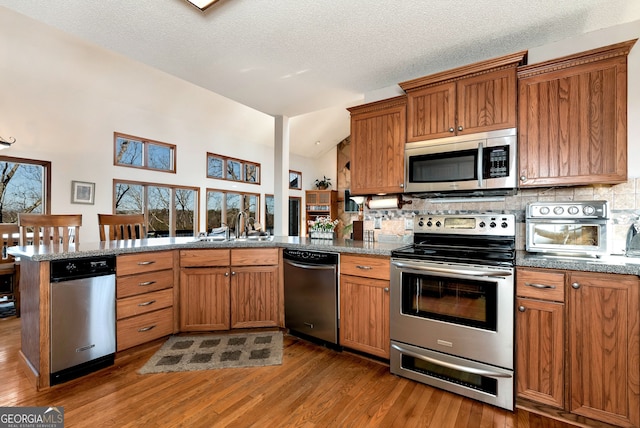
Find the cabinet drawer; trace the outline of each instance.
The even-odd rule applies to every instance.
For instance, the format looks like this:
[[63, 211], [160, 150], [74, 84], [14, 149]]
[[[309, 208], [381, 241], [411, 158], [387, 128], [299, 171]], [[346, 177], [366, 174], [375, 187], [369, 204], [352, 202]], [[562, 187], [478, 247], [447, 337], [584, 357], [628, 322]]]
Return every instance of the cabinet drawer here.
[[231, 264], [234, 266], [240, 266], [271, 265], [278, 265], [278, 256], [279, 250], [276, 248], [259, 249], [251, 248], [249, 249], [235, 249], [231, 251]]
[[166, 251], [164, 252], [149, 252], [137, 254], [125, 255], [121, 255], [117, 257], [117, 276], [121, 276], [168, 269], [173, 269], [173, 251]]
[[173, 269], [165, 270], [117, 278], [117, 287], [116, 294], [117, 298], [122, 298], [169, 288], [173, 287]]
[[390, 278], [390, 258], [382, 257], [347, 255], [342, 255], [340, 259], [340, 273], [342, 274], [365, 277], [378, 279], [389, 280]]
[[117, 351], [119, 351], [148, 342], [173, 333], [173, 307], [163, 309], [123, 320], [117, 322]]
[[229, 266], [230, 262], [230, 250], [226, 249], [216, 249], [212, 250], [180, 250], [180, 267], [199, 267], [222, 266]]
[[123, 299], [116, 300], [116, 312], [118, 320], [146, 313], [171, 306], [173, 305], [173, 288], [149, 293], [147, 293]]
[[525, 297], [537, 299], [564, 302], [564, 289], [565, 277], [564, 272], [559, 272], [550, 270], [534, 269], [522, 269], [517, 269], [516, 277], [517, 279], [517, 295], [520, 297]]

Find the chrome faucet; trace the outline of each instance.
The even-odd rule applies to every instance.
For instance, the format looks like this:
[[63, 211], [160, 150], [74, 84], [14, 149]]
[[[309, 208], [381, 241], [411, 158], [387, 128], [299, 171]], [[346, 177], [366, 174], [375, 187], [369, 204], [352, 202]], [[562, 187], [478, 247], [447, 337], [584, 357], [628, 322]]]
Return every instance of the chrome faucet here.
[[241, 229], [241, 226], [244, 226], [244, 231], [246, 235], [246, 224], [246, 219], [247, 215], [245, 211], [240, 210], [236, 218], [235, 233], [235, 238], [237, 239], [241, 237], [242, 237], [240, 229]]

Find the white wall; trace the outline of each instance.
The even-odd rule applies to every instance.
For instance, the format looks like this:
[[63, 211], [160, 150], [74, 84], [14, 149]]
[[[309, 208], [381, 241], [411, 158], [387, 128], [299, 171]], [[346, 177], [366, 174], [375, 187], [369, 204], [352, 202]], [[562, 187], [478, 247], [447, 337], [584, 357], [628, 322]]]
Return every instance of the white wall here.
[[[200, 230], [204, 227], [206, 209], [205, 188], [231, 189], [264, 194], [273, 192], [274, 175], [273, 158], [274, 118], [159, 71], [84, 42], [52, 28], [0, 7], [0, 89], [0, 136], [17, 138], [15, 145], [3, 151], [3, 155], [52, 161], [52, 213], [83, 213], [82, 241], [98, 240], [97, 213], [112, 213], [112, 182], [113, 178], [200, 187]], [[113, 135], [114, 131], [177, 145], [177, 174], [164, 173], [113, 166]], [[261, 186], [206, 179], [206, 155], [207, 151], [247, 160], [262, 163]], [[309, 188], [317, 176], [335, 174], [335, 151], [330, 151], [319, 159], [292, 157], [289, 167], [303, 172], [304, 188]], [[96, 182], [96, 205], [78, 205], [70, 203], [71, 180]]]

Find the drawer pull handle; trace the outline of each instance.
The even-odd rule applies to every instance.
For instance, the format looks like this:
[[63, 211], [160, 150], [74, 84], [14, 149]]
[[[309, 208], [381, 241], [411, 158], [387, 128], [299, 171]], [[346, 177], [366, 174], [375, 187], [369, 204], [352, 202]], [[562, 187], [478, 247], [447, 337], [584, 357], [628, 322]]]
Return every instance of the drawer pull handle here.
[[138, 304], [138, 306], [144, 307], [142, 306], [148, 306], [156, 302], [156, 300], [151, 300], [153, 301], [150, 301]]
[[155, 263], [155, 261], [145, 261], [141, 262], [138, 262], [138, 265], [144, 266], [145, 265], [150, 265]]
[[138, 332], [146, 332], [151, 330], [157, 326], [155, 325], [151, 325], [153, 326], [144, 327], [139, 329]]
[[539, 289], [554, 289], [557, 287], [555, 286], [542, 284], [534, 283], [525, 283], [525, 285], [531, 287]]
[[357, 270], [358, 269], [365, 270], [370, 270], [373, 268], [370, 266], [356, 265]]
[[137, 285], [141, 286], [148, 286], [153, 284], [157, 281], [145, 281], [147, 282], [142, 282]]

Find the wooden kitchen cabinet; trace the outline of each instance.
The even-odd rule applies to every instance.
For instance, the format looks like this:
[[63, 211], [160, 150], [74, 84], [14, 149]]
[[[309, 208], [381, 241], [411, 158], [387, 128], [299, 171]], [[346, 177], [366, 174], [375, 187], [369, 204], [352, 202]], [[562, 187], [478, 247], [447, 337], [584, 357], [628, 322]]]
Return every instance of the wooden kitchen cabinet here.
[[404, 188], [404, 146], [406, 142], [406, 95], [350, 108], [351, 117], [351, 158], [350, 162], [351, 180], [351, 195], [364, 195], [382, 193], [402, 193]]
[[640, 307], [639, 298], [640, 284], [637, 276], [604, 274], [584, 272], [570, 272], [568, 278], [568, 318], [570, 396], [568, 406], [571, 412], [619, 426], [630, 427], [640, 427]]
[[627, 55], [635, 40], [535, 64], [518, 68], [518, 89], [519, 119], [518, 132], [520, 179], [520, 187], [532, 187], [566, 185], [584, 185], [598, 183], [621, 183], [627, 181]]
[[389, 323], [390, 311], [389, 291], [390, 261], [389, 257], [380, 257], [349, 255], [342, 255], [340, 263], [340, 344], [349, 348], [387, 359], [390, 357], [390, 327]]
[[281, 318], [283, 304], [281, 300], [279, 260], [279, 250], [275, 248], [248, 248], [242, 249], [184, 250], [180, 252], [181, 274], [181, 289], [180, 293], [181, 311], [181, 331], [202, 331], [225, 330], [233, 328], [266, 327], [282, 325]]
[[516, 392], [518, 397], [532, 400], [544, 404], [560, 408], [564, 408], [564, 372], [564, 344], [565, 312], [564, 297], [565, 277], [564, 272], [560, 272], [540, 269], [518, 268], [516, 284], [516, 376]]
[[151, 252], [117, 256], [116, 281], [116, 333], [117, 351], [121, 351], [174, 333], [176, 329], [174, 304], [175, 300], [174, 275], [174, 255], [173, 251]]
[[233, 249], [231, 255], [231, 328], [275, 327], [280, 325], [280, 318], [281, 310], [279, 283], [279, 249], [274, 248], [270, 249]]
[[461, 67], [400, 83], [400, 87], [407, 92], [407, 141], [412, 142], [516, 127], [517, 89], [516, 67], [523, 63], [527, 52], [519, 52], [510, 55]]
[[316, 220], [319, 217], [328, 217], [333, 220], [338, 219], [338, 192], [334, 190], [310, 190], [305, 192], [305, 203], [307, 224], [305, 226], [305, 230], [307, 237], [309, 234], [309, 230], [308, 221]]

